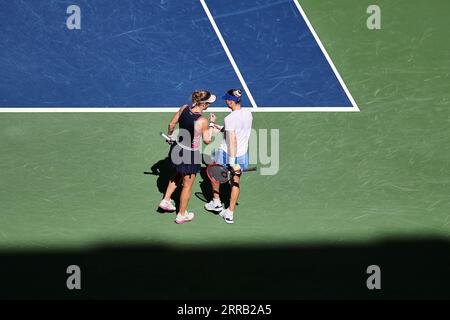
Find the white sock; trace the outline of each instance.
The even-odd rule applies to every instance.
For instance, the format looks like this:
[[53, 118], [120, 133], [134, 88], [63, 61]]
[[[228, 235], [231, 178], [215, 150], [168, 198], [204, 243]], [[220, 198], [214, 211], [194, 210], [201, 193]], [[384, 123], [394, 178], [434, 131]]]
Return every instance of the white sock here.
[[213, 204], [216, 206], [221, 206], [221, 202], [220, 199], [218, 199], [214, 198], [213, 200]]

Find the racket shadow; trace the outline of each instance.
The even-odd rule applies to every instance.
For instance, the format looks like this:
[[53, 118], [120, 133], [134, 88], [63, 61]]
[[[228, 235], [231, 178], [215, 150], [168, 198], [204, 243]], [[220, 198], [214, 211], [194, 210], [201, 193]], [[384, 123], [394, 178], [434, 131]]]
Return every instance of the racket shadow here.
[[207, 199], [202, 192], [195, 192], [194, 195], [201, 201], [205, 203], [209, 202], [208, 201]]

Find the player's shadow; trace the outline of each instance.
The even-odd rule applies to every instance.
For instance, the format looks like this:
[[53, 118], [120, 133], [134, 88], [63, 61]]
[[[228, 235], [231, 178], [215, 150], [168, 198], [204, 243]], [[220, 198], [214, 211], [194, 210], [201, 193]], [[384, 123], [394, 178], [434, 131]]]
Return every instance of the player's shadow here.
[[[161, 194], [161, 197], [163, 197], [166, 191], [168, 185], [171, 178], [175, 176], [176, 172], [175, 168], [171, 162], [170, 158], [166, 157], [165, 159], [160, 160], [151, 166], [150, 171], [143, 173], [146, 174], [153, 175], [158, 177], [156, 183], [158, 190]], [[172, 197], [176, 203], [177, 209], [179, 206], [179, 200], [180, 196], [181, 188], [177, 188]], [[163, 213], [168, 213], [162, 210], [158, 207], [156, 212]]]
[[[175, 176], [176, 171], [169, 157], [165, 157], [167, 158], [160, 160], [151, 166], [150, 171], [143, 172], [144, 174], [157, 176], [156, 186], [161, 194], [161, 199], [164, 195], [167, 187], [171, 178]], [[194, 194], [197, 198], [206, 203], [213, 199], [213, 193], [211, 183], [206, 173], [205, 168], [202, 168], [198, 176], [201, 192], [194, 190]], [[228, 207], [229, 205], [231, 190], [231, 186], [228, 182], [220, 185], [220, 197], [225, 206]], [[182, 188], [178, 187], [172, 197], [176, 204], [177, 209], [179, 206], [179, 202], [181, 190]], [[203, 159], [204, 166], [212, 162], [208, 155], [203, 155]], [[157, 207], [157, 212], [162, 213], [168, 213]]]

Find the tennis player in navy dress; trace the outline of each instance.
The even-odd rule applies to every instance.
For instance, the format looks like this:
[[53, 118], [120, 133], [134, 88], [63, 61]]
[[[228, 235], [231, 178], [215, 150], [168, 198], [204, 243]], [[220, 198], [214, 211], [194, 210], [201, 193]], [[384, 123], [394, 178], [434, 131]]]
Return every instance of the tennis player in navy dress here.
[[[184, 105], [179, 110], [173, 117], [168, 127], [168, 135], [173, 141], [170, 156], [172, 162], [175, 166], [177, 173], [170, 181], [164, 197], [159, 206], [162, 209], [166, 211], [176, 211], [175, 203], [171, 198], [174, 191], [182, 182], [182, 189], [180, 199], [180, 204], [175, 223], [182, 224], [193, 220], [194, 216], [194, 212], [188, 212], [187, 208], [190, 198], [193, 184], [197, 175], [200, 171], [202, 161], [199, 149], [201, 138], [205, 144], [211, 143], [214, 127], [202, 113], [216, 100], [216, 96], [205, 90], [201, 90], [192, 92], [192, 106]], [[177, 124], [179, 125], [179, 132], [177, 141], [171, 137]], [[212, 114], [212, 123], [216, 117]]]

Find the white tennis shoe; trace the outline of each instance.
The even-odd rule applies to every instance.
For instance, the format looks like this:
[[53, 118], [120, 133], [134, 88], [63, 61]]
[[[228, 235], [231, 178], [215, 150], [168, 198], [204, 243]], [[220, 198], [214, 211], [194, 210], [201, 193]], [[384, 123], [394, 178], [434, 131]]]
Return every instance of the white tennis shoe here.
[[178, 213], [176, 217], [175, 222], [177, 224], [183, 224], [183, 223], [192, 221], [194, 218], [194, 213], [190, 212], [185, 212], [185, 214], [182, 214]]
[[219, 213], [223, 210], [223, 206], [222, 203], [219, 202], [219, 203], [214, 202], [214, 200], [209, 201], [211, 202], [205, 204], [204, 207], [207, 211], [216, 212], [214, 213]]
[[224, 220], [227, 224], [233, 224], [234, 222], [233, 212], [232, 212], [227, 209], [223, 209], [219, 214]]
[[172, 212], [176, 210], [176, 208], [174, 200], [170, 199], [169, 201], [164, 199], [160, 202], [159, 207], [159, 208], [165, 211]]

